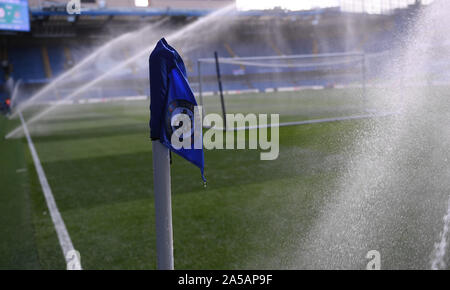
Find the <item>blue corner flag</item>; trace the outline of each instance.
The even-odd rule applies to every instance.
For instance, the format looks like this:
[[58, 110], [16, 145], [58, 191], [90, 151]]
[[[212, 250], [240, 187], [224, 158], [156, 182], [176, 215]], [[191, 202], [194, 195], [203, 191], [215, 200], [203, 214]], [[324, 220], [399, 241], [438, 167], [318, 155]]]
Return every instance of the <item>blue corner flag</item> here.
[[[187, 79], [185, 66], [183, 60], [174, 48], [170, 46], [163, 37], [157, 44], [150, 56], [149, 62], [150, 78], [150, 93], [151, 97], [150, 108], [150, 136], [152, 140], [158, 140], [173, 152], [184, 158], [200, 168], [203, 181], [206, 181], [204, 174], [204, 159], [201, 122], [195, 122], [195, 117], [199, 111], [197, 105], [194, 95], [190, 87]], [[176, 135], [181, 142], [186, 137], [191, 137], [191, 144], [190, 148], [175, 148], [172, 144], [172, 136], [177, 130], [182, 123], [172, 125], [172, 120], [179, 114], [184, 114], [188, 116], [191, 122], [191, 132], [183, 132], [181, 136]], [[193, 146], [195, 141], [198, 146]]]

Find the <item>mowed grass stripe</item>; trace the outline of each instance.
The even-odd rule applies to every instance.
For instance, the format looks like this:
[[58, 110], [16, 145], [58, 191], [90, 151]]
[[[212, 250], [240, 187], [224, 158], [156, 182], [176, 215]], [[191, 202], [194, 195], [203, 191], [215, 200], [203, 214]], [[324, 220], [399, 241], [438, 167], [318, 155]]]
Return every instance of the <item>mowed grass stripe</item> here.
[[[0, 269], [40, 269], [41, 267], [34, 235], [35, 231], [33, 223], [30, 198], [29, 169], [27, 166], [26, 155], [27, 146], [20, 139], [10, 140], [6, 140], [0, 137], [0, 158], [1, 162], [0, 179], [0, 221], [1, 219], [0, 228]], [[0, 116], [0, 131], [2, 135], [9, 128], [7, 120]]]
[[142, 134], [127, 134], [125, 135], [106, 136], [90, 137], [73, 139], [51, 140], [46, 139], [45, 141], [41, 140], [37, 146], [38, 149], [42, 156], [42, 162], [54, 162], [93, 158], [138, 153], [143, 153], [147, 154], [151, 153], [151, 141]]
[[[306, 235], [310, 224], [318, 213], [317, 209], [324, 200], [324, 194], [318, 194], [321, 183], [319, 178], [287, 178], [243, 185], [238, 189], [230, 187], [213, 190], [201, 190], [185, 195], [173, 195], [175, 266], [179, 269], [234, 269], [262, 267], [281, 268], [290, 261], [283, 259], [269, 267], [267, 262], [276, 258], [278, 245], [294, 247], [298, 246], [296, 241], [299, 233]], [[155, 269], [156, 263], [154, 216], [154, 206], [152, 197], [144, 199], [100, 205], [93, 208], [72, 209], [64, 212], [65, 219], [70, 226], [72, 237], [77, 243], [82, 256], [83, 266], [87, 269]], [[292, 198], [303, 202], [294, 204], [289, 203]], [[292, 220], [302, 220], [302, 224], [292, 223]], [[279, 235], [266, 235], [269, 231]]]
[[[153, 182], [152, 183], [151, 150], [147, 152], [141, 152], [100, 156], [89, 158], [45, 162], [44, 166], [61, 210], [80, 206], [87, 207], [103, 203], [109, 203], [152, 196]], [[330, 154], [316, 150], [291, 145], [287, 146], [282, 145], [279, 158], [274, 161], [260, 161], [260, 151], [254, 150], [220, 150], [206, 151], [206, 173], [208, 180], [208, 188], [214, 189], [221, 187], [237, 187], [243, 184], [252, 183], [298, 175], [316, 174], [321, 171], [333, 170], [339, 166], [339, 156], [334, 153]], [[184, 194], [202, 188], [199, 170], [173, 153], [172, 178], [172, 194]], [[58, 155], [42, 148], [42, 160], [48, 160], [47, 154]], [[60, 150], [69, 151], [71, 147]], [[79, 150], [77, 146], [72, 150]], [[238, 167], [235, 160], [239, 160]]]

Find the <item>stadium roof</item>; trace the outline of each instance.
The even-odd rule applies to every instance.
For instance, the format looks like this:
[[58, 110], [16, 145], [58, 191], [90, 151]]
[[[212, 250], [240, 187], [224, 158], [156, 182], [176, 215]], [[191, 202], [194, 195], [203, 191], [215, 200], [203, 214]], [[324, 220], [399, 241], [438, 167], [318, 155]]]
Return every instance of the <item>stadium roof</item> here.
[[435, 0], [399, 0], [395, 1], [375, 0], [304, 0], [300, 1], [290, 0], [236, 0], [236, 5], [239, 10], [263, 10], [272, 9], [276, 7], [283, 9], [294, 11], [309, 10], [313, 10], [323, 8], [329, 8], [334, 7], [346, 12], [351, 12], [377, 14], [381, 14], [401, 8], [405, 8], [411, 5], [418, 4], [422, 4], [426, 5], [431, 3]]
[[[347, 12], [377, 14], [388, 14], [396, 9], [403, 8], [416, 4], [430, 4], [434, 0], [399, 0], [395, 1], [373, 0], [344, 0], [297, 1], [283, 0], [236, 0], [236, 5], [239, 11], [234, 15], [245, 16], [257, 16], [276, 15], [291, 16], [314, 15], [321, 14], [325, 12]], [[81, 16], [139, 16], [143, 17], [154, 16], [174, 16], [197, 17], [204, 16], [216, 10], [210, 7], [201, 8], [197, 7], [187, 8], [178, 8], [177, 7], [149, 7], [145, 8], [141, 7], [110, 7], [106, 8], [88, 7], [82, 7]], [[66, 7], [62, 4], [57, 4], [54, 6], [39, 8], [34, 6], [30, 9], [32, 16], [36, 17], [57, 16], [67, 16]]]
[[[178, 16], [197, 17], [204, 16], [212, 12], [214, 10], [204, 9], [205, 10], [197, 9], [170, 9], [142, 8], [137, 9], [129, 8], [103, 9], [92, 9], [82, 9], [80, 16], [156, 16]], [[339, 12], [339, 9], [333, 8], [327, 8], [323, 9], [319, 9], [298, 11], [283, 10], [281, 9], [261, 10], [238, 11], [233, 15], [244, 16], [250, 16], [281, 15], [311, 15], [320, 14], [326, 11], [328, 12], [333, 11]], [[31, 10], [30, 8], [32, 16], [38, 17], [47, 16], [68, 16], [67, 11], [60, 9], [41, 9], [35, 8]]]

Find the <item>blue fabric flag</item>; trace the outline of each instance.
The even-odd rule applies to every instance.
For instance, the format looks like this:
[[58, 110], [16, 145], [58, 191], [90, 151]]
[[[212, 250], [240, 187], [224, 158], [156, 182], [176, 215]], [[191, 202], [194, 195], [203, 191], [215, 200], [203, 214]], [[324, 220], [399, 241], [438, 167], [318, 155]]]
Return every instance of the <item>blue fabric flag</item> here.
[[[204, 175], [204, 158], [202, 138], [201, 118], [194, 123], [194, 118], [199, 112], [195, 98], [187, 79], [185, 66], [183, 60], [174, 48], [170, 46], [163, 37], [157, 44], [150, 56], [149, 62], [150, 78], [150, 93], [151, 97], [150, 108], [150, 136], [152, 140], [158, 140], [173, 152], [181, 156], [200, 168], [202, 179], [206, 182]], [[192, 140], [190, 148], [175, 148], [172, 144], [171, 140], [172, 136], [181, 125], [177, 126], [172, 126], [172, 118], [179, 114], [184, 114], [188, 116], [191, 122], [191, 131], [176, 135], [180, 141], [188, 137]]]

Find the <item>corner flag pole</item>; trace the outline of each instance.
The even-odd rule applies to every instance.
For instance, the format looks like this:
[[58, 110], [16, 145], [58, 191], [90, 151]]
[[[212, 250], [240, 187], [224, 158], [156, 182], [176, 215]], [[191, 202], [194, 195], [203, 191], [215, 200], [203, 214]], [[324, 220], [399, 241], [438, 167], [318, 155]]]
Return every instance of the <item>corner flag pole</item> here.
[[225, 106], [223, 94], [223, 90], [221, 76], [219, 62], [218, 54], [216, 50], [214, 53], [216, 66], [217, 80], [218, 80], [219, 92], [221, 101], [222, 111], [224, 123], [224, 129], [225, 131], [227, 127], [227, 123]]
[[[207, 182], [204, 176], [204, 159], [203, 148], [197, 148], [197, 141], [193, 142], [194, 148], [179, 148], [172, 144], [172, 137], [175, 133], [173, 120], [177, 115], [181, 114], [190, 119], [190, 128], [194, 128], [196, 137], [201, 136], [201, 124], [196, 124], [196, 117], [195, 108], [197, 104], [194, 94], [189, 84], [183, 62], [177, 51], [163, 38], [158, 41], [150, 56], [149, 60], [150, 94], [150, 137], [152, 141], [153, 167], [153, 177], [155, 201], [156, 245], [158, 270], [174, 270], [173, 244], [172, 214], [171, 197], [170, 152], [172, 151], [197, 166], [200, 170], [203, 181]], [[187, 137], [184, 131], [182, 138]]]
[[156, 232], [157, 266], [159, 270], [174, 270], [173, 245], [172, 214], [171, 203], [171, 187], [170, 164], [169, 149], [164, 146], [159, 140], [152, 141], [153, 161], [154, 188], [155, 200]]

